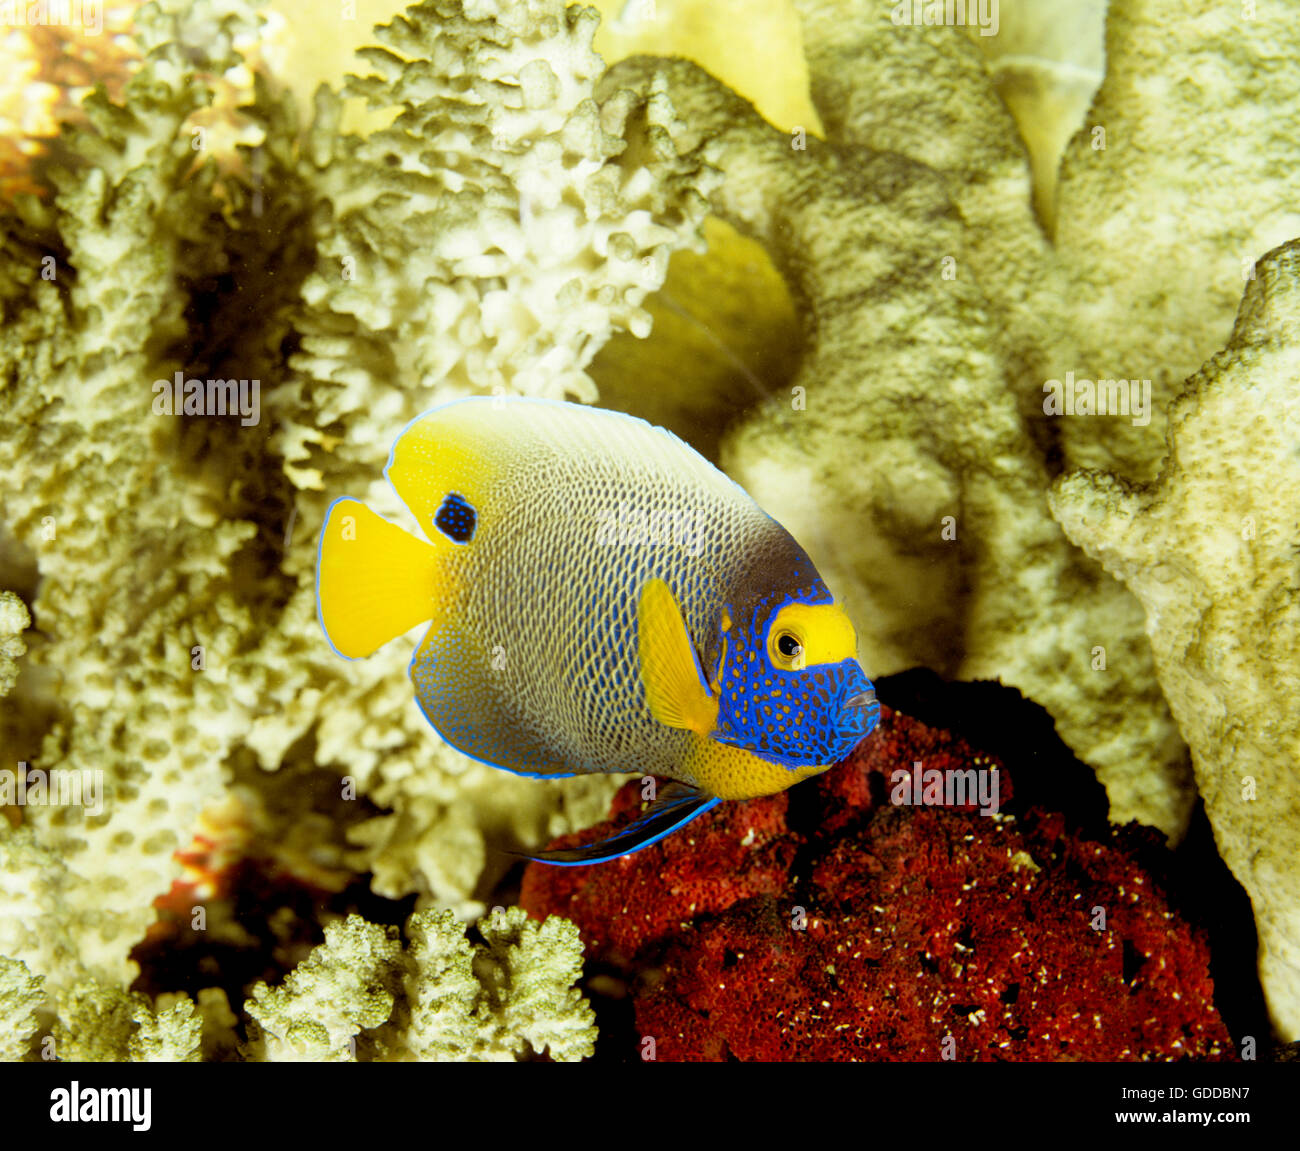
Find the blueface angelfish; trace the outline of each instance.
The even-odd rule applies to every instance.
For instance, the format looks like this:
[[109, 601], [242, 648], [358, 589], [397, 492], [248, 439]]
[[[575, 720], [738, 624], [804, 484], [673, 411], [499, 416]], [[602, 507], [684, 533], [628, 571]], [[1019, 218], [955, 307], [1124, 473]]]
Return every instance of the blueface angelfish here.
[[777, 793], [825, 769], [849, 753], [879, 720], [873, 687], [856, 659], [856, 632], [801, 546], [736, 484], [670, 432], [620, 413], [535, 398], [469, 398], [434, 408], [408, 425], [395, 443], [385, 474], [428, 538], [423, 541], [347, 497], [331, 504], [320, 539], [317, 592], [321, 625], [336, 652], [360, 658], [425, 621], [431, 623], [409, 666], [419, 706], [442, 738], [470, 757], [515, 772], [548, 779], [597, 772], [639, 773], [671, 779], [637, 822], [608, 840], [585, 847], [530, 856], [549, 863], [586, 864], [617, 858], [654, 842], [720, 802]]

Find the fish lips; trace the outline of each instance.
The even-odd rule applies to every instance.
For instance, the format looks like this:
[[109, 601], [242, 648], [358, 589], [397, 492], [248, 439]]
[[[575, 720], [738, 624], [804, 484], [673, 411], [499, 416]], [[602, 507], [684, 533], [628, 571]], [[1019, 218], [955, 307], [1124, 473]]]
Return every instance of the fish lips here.
[[838, 711], [837, 732], [845, 741], [855, 743], [870, 733], [878, 723], [880, 716], [880, 705], [876, 698], [874, 686], [859, 667], [855, 669], [856, 674], [851, 674], [842, 692]]

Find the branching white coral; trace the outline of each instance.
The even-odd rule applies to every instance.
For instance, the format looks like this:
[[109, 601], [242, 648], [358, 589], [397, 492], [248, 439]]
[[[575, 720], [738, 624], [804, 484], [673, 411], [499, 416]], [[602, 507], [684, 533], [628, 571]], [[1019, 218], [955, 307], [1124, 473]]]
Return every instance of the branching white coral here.
[[[49, 992], [42, 976], [32, 974], [24, 962], [0, 956], [0, 1061], [17, 1061], [38, 1056], [29, 1053], [34, 1039], [39, 1039], [40, 1059], [58, 1058], [66, 1062], [173, 1062], [198, 1060], [203, 1019], [187, 995], [170, 995], [156, 1006], [145, 996], [84, 979]], [[42, 1032], [43, 1013], [51, 1025]]]
[[259, 982], [244, 1005], [248, 1014], [260, 1024], [263, 1056], [269, 1061], [356, 1061], [351, 1042], [363, 1029], [378, 1027], [388, 1019], [395, 1001], [401, 950], [396, 933], [352, 915], [346, 921], [326, 924], [324, 941], [276, 989]]
[[517, 1054], [529, 1047], [536, 1052], [547, 1051], [555, 1061], [574, 1061], [592, 1054], [594, 1037], [593, 1014], [574, 985], [581, 975], [583, 948], [577, 926], [555, 915], [540, 924], [530, 921], [520, 908], [497, 911], [480, 925], [492, 964], [484, 981], [489, 996], [482, 1014], [493, 1021], [488, 1040], [489, 1048]]
[[12, 687], [18, 676], [17, 661], [24, 655], [27, 649], [21, 637], [22, 633], [31, 623], [30, 616], [23, 602], [11, 592], [0, 592], [0, 696], [6, 695]]
[[621, 91], [598, 103], [593, 89], [604, 68], [590, 46], [598, 14], [554, 0], [464, 4], [442, 0], [413, 7], [375, 32], [382, 45], [359, 53], [378, 74], [352, 78], [346, 91], [397, 113], [391, 126], [365, 137], [337, 137], [338, 97], [322, 88], [308, 155], [329, 212], [318, 238], [319, 266], [303, 286], [302, 351], [292, 362], [299, 375], [274, 398], [285, 425], [277, 436], [290, 476], [299, 487], [318, 487], [331, 456], [349, 459], [370, 476], [389, 451], [394, 431], [441, 395], [466, 390], [596, 398], [584, 367], [615, 329], [648, 334], [650, 318], [639, 305], [662, 282], [672, 250], [696, 245], [712, 175], [697, 157], [681, 153], [673, 108], [661, 92], [643, 100]]
[[326, 925], [326, 940], [275, 989], [259, 983], [245, 1007], [261, 1028], [256, 1052], [271, 1060], [354, 1061], [362, 1049], [388, 1060], [510, 1060], [527, 1053], [547, 1053], [558, 1061], [577, 1060], [593, 1053], [595, 1036], [592, 1011], [573, 984], [581, 972], [582, 948], [575, 926], [555, 917], [537, 925], [519, 908], [510, 908], [479, 924], [487, 946], [471, 944], [451, 912], [417, 912], [406, 924], [411, 945], [404, 952], [393, 928], [384, 928], [352, 915], [345, 922]]
[[[144, 59], [116, 104], [103, 91], [86, 100], [86, 125], [71, 129], [51, 200], [23, 202], [0, 228], [0, 465], [4, 529], [34, 572], [35, 640], [14, 683], [16, 609], [5, 597], [0, 677], [13, 694], [0, 720], [6, 750], [37, 768], [103, 772], [104, 814], [28, 806], [17, 832], [0, 820], [0, 848], [15, 864], [1, 878], [0, 953], [22, 961], [56, 993], [80, 985], [125, 988], [137, 972], [129, 954], [155, 916], [152, 904], [182, 875], [173, 853], [188, 846], [205, 808], [226, 800], [235, 763], [339, 770], [341, 791], [392, 810], [356, 833], [354, 865], [389, 895], [409, 893], [471, 914], [484, 879], [484, 827], [500, 842], [536, 841], [552, 830], [568, 785], [547, 788], [475, 765], [442, 747], [413, 704], [401, 644], [364, 665], [338, 662], [320, 638], [313, 603], [314, 540], [329, 490], [367, 494], [402, 423], [446, 392], [499, 389], [592, 395], [583, 367], [615, 328], [644, 329], [643, 297], [660, 283], [670, 250], [695, 243], [710, 170], [677, 141], [673, 110], [662, 95], [593, 97], [601, 62], [590, 50], [593, 15], [552, 0], [423, 4], [390, 26], [352, 90], [399, 113], [392, 126], [366, 139], [336, 137], [337, 93], [321, 92], [317, 123], [301, 141], [289, 101], [265, 79], [241, 86], [248, 131], [242, 171], [215, 162], [201, 132], [210, 108], [230, 101], [224, 78], [246, 73], [238, 46], [258, 41], [255, 6], [242, 0], [169, 0], [140, 9], [135, 31]], [[262, 423], [156, 415], [154, 382], [178, 373], [264, 381]]]
[[157, 1012], [146, 997], [88, 980], [66, 989], [58, 996], [58, 1018], [53, 1029], [53, 1052], [64, 1062], [195, 1062], [199, 1056], [202, 1022], [193, 1002], [183, 995], [165, 1009]]
[[[155, 5], [141, 11], [137, 29], [148, 60], [126, 86], [124, 107], [97, 92], [84, 103], [90, 125], [68, 136], [72, 165], [58, 172], [52, 208], [26, 203], [22, 220], [5, 221], [4, 321], [0, 339], [0, 473], [6, 529], [33, 553], [41, 581], [33, 609], [44, 640], [27, 658], [41, 670], [23, 712], [52, 718], [46, 729], [22, 729], [18, 709], [4, 717], [18, 757], [36, 768], [102, 772], [104, 811], [99, 817], [77, 807], [27, 806], [22, 815], [37, 847], [58, 859], [58, 887], [70, 934], [52, 969], [34, 968], [56, 980], [84, 973], [123, 986], [134, 973], [126, 954], [153, 917], [151, 899], [165, 891], [178, 871], [170, 853], [186, 843], [200, 808], [223, 788], [222, 761], [244, 721], [228, 690], [227, 671], [250, 617], [231, 589], [230, 559], [255, 531], [254, 525], [218, 517], [221, 493], [206, 468], [178, 465], [176, 429], [153, 414], [152, 382], [176, 365], [164, 351], [187, 340], [185, 279], [221, 249], [210, 165], [198, 169], [185, 122], [212, 94], [195, 67], [219, 74], [239, 61], [228, 46], [234, 18], [200, 0], [180, 6], [192, 20], [205, 11], [226, 34], [213, 37], [215, 56], [180, 42], [178, 17]], [[47, 954], [35, 937], [15, 958]], [[194, 647], [204, 650], [207, 671], [194, 671]]]
[[46, 998], [42, 989], [43, 977], [32, 975], [23, 962], [0, 956], [0, 1061], [13, 1062], [22, 1060], [27, 1053], [31, 1040], [39, 1025], [36, 1012]]

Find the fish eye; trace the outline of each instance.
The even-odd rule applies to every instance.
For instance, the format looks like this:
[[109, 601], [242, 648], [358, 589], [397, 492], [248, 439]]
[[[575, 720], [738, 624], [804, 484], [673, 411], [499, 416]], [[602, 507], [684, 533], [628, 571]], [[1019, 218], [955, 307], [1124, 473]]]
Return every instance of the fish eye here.
[[776, 639], [776, 648], [780, 655], [788, 659], [796, 659], [802, 652], [802, 646], [795, 635], [789, 632], [781, 632]]

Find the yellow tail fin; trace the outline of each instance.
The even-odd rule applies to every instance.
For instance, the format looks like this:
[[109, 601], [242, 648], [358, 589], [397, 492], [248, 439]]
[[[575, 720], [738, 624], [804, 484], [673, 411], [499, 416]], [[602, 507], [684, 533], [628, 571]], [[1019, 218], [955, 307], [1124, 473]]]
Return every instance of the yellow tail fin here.
[[327, 638], [339, 654], [349, 658], [361, 658], [438, 613], [437, 584], [438, 566], [435, 548], [379, 516], [363, 504], [353, 499], [340, 499], [330, 507], [321, 535], [317, 573], [317, 592], [320, 620]]

